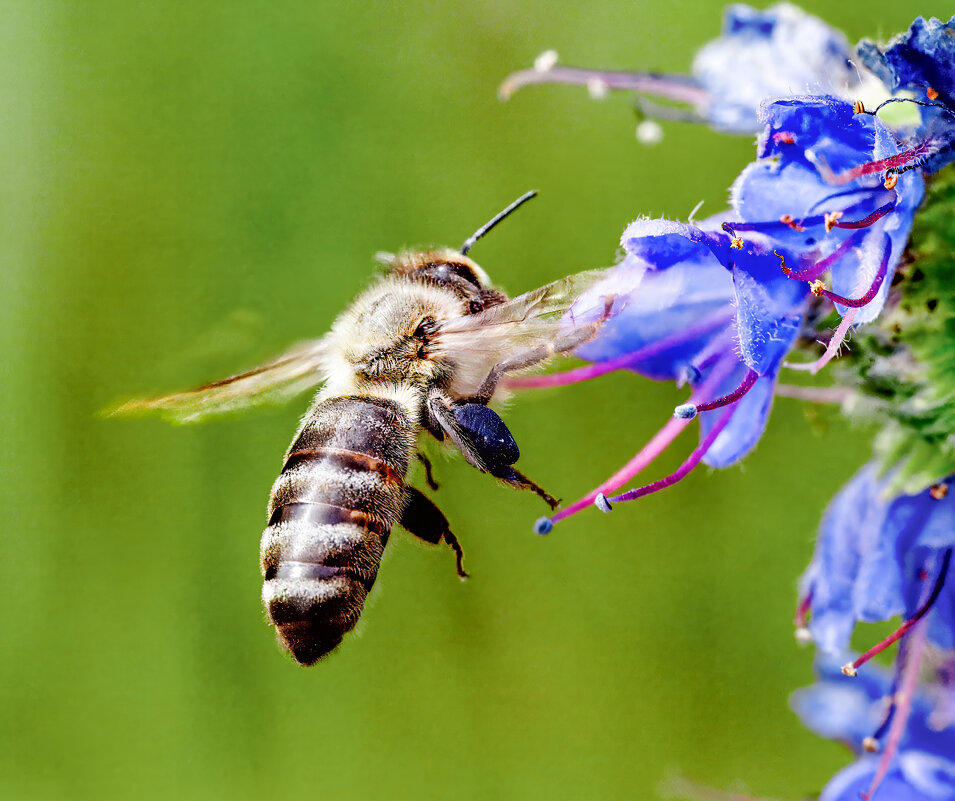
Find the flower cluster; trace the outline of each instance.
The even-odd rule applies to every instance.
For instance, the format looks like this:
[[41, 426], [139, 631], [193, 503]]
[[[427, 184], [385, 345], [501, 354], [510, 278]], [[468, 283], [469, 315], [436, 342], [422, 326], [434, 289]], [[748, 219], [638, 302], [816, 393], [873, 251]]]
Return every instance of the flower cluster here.
[[[828, 800], [871, 797], [880, 786], [886, 798], [955, 798], [955, 661], [939, 661], [935, 681], [919, 686], [920, 672], [937, 651], [955, 649], [955, 582], [947, 581], [955, 543], [955, 493], [947, 494], [955, 463], [955, 244], [951, 223], [955, 188], [950, 162], [955, 160], [955, 17], [948, 21], [916, 19], [909, 30], [882, 47], [868, 40], [851, 49], [842, 35], [788, 4], [761, 11], [737, 4], [727, 11], [722, 36], [700, 50], [691, 76], [596, 71], [562, 66], [551, 52], [504, 82], [502, 96], [531, 83], [577, 83], [600, 97], [610, 89], [628, 89], [690, 105], [680, 112], [641, 101], [641, 113], [708, 123], [722, 132], [759, 132], [755, 160], [741, 171], [730, 190], [730, 209], [699, 223], [639, 218], [623, 231], [624, 260], [570, 310], [576, 321], [601, 313], [609, 296], [614, 305], [598, 336], [576, 352], [591, 364], [563, 373], [513, 380], [515, 386], [553, 386], [587, 380], [619, 368], [690, 387], [691, 395], [627, 465], [579, 500], [536, 523], [538, 534], [594, 504], [600, 511], [673, 485], [700, 463], [719, 468], [736, 463], [756, 445], [766, 425], [774, 398], [784, 368], [816, 373], [834, 359], [851, 330], [863, 345], [837, 369], [835, 390], [846, 408], [880, 415], [886, 422], [878, 463], [864, 468], [833, 501], [822, 523], [814, 559], [802, 579], [796, 635], [820, 648], [820, 683], [793, 696], [797, 712], [817, 732], [849, 743], [863, 757], [833, 779], [821, 797]], [[699, 417], [699, 443], [676, 472], [652, 483], [619, 492]], [[835, 670], [830, 654], [845, 653], [856, 624], [898, 617], [904, 621], [889, 637]], [[898, 654], [892, 679], [866, 663], [897, 642]], [[833, 330], [821, 353], [813, 350], [825, 330]]]

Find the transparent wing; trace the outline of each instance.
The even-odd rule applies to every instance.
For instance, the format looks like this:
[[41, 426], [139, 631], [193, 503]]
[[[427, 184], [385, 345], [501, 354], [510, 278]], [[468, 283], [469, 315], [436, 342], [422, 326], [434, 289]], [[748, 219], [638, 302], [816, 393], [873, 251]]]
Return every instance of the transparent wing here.
[[132, 400], [110, 410], [109, 414], [136, 415], [155, 413], [177, 422], [192, 422], [206, 415], [229, 412], [259, 403], [284, 401], [323, 381], [325, 377], [324, 362], [327, 347], [324, 339], [302, 342], [274, 360], [246, 372], [187, 391], [154, 398]]
[[577, 315], [568, 313], [581, 294], [607, 275], [608, 270], [594, 270], [571, 275], [531, 291], [479, 313], [457, 318], [441, 325], [436, 335], [433, 346], [435, 353], [452, 357], [456, 354], [480, 355], [492, 360], [500, 358], [517, 349], [534, 348], [552, 343], [566, 335], [572, 335], [577, 327], [592, 326], [601, 314], [596, 308], [583, 310]]

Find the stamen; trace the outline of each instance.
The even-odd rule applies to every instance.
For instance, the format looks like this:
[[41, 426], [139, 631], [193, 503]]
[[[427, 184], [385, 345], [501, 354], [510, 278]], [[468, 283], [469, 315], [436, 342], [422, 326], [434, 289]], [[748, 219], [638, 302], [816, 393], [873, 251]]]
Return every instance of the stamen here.
[[857, 246], [868, 232], [861, 228], [850, 235], [828, 256], [802, 270], [793, 270], [786, 267], [784, 257], [774, 250], [774, 254], [781, 259], [781, 268], [788, 277], [795, 280], [813, 281], [832, 267], [832, 265], [853, 248]]
[[[877, 294], [886, 276], [892, 248], [891, 239], [888, 234], [884, 234], [885, 249], [879, 269], [870, 287], [861, 297], [853, 299], [841, 296], [828, 290], [822, 289], [819, 293], [831, 301], [852, 308], [861, 308], [873, 300]], [[814, 290], [812, 294], [817, 294]]]
[[789, 131], [781, 131], [773, 134], [773, 139], [774, 143], [782, 143], [790, 145], [794, 144], [796, 140], [794, 133]]
[[531, 84], [554, 83], [580, 85], [589, 88], [598, 84], [606, 89], [638, 91], [697, 106], [704, 104], [709, 98], [708, 93], [693, 79], [680, 75], [662, 75], [621, 71], [607, 71], [572, 67], [551, 63], [546, 70], [530, 69], [512, 73], [501, 84], [498, 91], [500, 99], [507, 100], [518, 90]]
[[811, 607], [812, 599], [812, 592], [811, 590], [798, 602], [794, 617], [794, 625], [795, 629], [794, 633], [797, 643], [802, 646], [809, 645], [812, 641], [812, 637], [808, 627], [808, 618]]
[[793, 230], [799, 232], [804, 231], [805, 227], [795, 222], [793, 217], [789, 214], [785, 214], [780, 217], [779, 221], [783, 223]]
[[941, 565], [934, 585], [928, 598], [912, 617], [908, 619], [894, 632], [852, 662], [843, 667], [843, 671], [846, 675], [855, 676], [859, 667], [887, 648], [906, 634], [931, 608], [937, 599], [943, 587], [951, 560], [952, 552], [951, 548], [944, 552]]
[[508, 388], [544, 388], [568, 385], [593, 379], [610, 372], [631, 367], [641, 361], [696, 338], [700, 337], [729, 324], [734, 314], [721, 311], [702, 320], [695, 325], [674, 333], [635, 351], [604, 361], [565, 371], [539, 376], [518, 377], [506, 379], [504, 383]]
[[[722, 223], [723, 230], [735, 236], [738, 231], [770, 231], [792, 226], [793, 221], [790, 215], [784, 215], [780, 220], [743, 223], [739, 222], [726, 222]], [[895, 208], [897, 201], [893, 199], [892, 201], [880, 207], [860, 220], [843, 222], [837, 221], [832, 225], [836, 228], [856, 229], [868, 227]], [[799, 219], [798, 224], [801, 229], [826, 223], [826, 214], [818, 214]], [[853, 212], [868, 204], [863, 200], [845, 209], [843, 213]], [[883, 188], [879, 187], [877, 192], [882, 192]]]
[[857, 99], [853, 103], [853, 114], [860, 114], [865, 113], [865, 109], [864, 105], [862, 101]]
[[910, 716], [918, 680], [920, 663], [926, 640], [926, 633], [923, 626], [913, 634], [913, 639], [906, 651], [906, 657], [899, 690], [894, 699], [896, 710], [892, 718], [886, 744], [879, 762], [879, 766], [867, 791], [860, 796], [865, 801], [869, 801], [882, 782], [896, 753]]
[[821, 280], [817, 279], [816, 280], [809, 282], [810, 293], [814, 296], [818, 297], [823, 295], [825, 291], [825, 284]]
[[817, 166], [824, 180], [831, 184], [844, 184], [863, 176], [881, 173], [893, 168], [898, 168], [936, 152], [938, 145], [936, 141], [928, 139], [921, 142], [914, 147], [889, 157], [864, 163], [838, 174], [833, 173], [829, 167], [821, 162]]
[[948, 495], [949, 487], [947, 483], [942, 482], [934, 485], [929, 490], [930, 496], [935, 500], [942, 500]]
[[630, 501], [657, 492], [675, 484], [681, 480], [697, 466], [735, 413], [737, 407], [730, 407], [719, 418], [711, 430], [697, 448], [683, 464], [672, 474], [655, 482], [610, 498], [611, 502], [621, 502]]
[[678, 406], [674, 411], [674, 417], [681, 419], [692, 419], [698, 412], [711, 410], [723, 407], [733, 403], [743, 397], [752, 388], [759, 376], [757, 371], [748, 369], [740, 385], [730, 393], [716, 399], [697, 404], [689, 403]]
[[[689, 424], [688, 420], [670, 419], [630, 461], [600, 485], [567, 507], [559, 511], [550, 518], [541, 518], [534, 526], [541, 534], [550, 531], [557, 522], [591, 506], [598, 494], [611, 492], [625, 484], [655, 460], [676, 438]], [[731, 373], [738, 362], [725, 353], [705, 381], [701, 384], [690, 400], [699, 397], [705, 397], [715, 390]], [[551, 524], [545, 532], [541, 532], [544, 519]]]
[[594, 500], [594, 506], [601, 511], [605, 513], [609, 513], [612, 511], [612, 507], [605, 495], [599, 492]]
[[887, 173], [887, 174], [883, 183], [885, 189], [889, 190], [893, 190], [897, 184], [898, 180], [898, 173], [891, 171]]
[[898, 200], [895, 200], [883, 205], [861, 220], [845, 222], [835, 222], [834, 227], [846, 229], [856, 229], [867, 228], [887, 214], [895, 208], [897, 204]]
[[740, 236], [736, 236], [732, 238], [730, 246], [733, 249], [743, 249], [744, 239]]
[[813, 362], [803, 363], [784, 362], [784, 366], [790, 369], [805, 371], [815, 374], [828, 364], [837, 354], [846, 337], [849, 329], [858, 313], [858, 308], [850, 307], [843, 318], [833, 335], [830, 339], [825, 352], [819, 359]]
[[935, 101], [939, 96], [938, 91], [931, 87], [926, 87], [926, 94], [927, 98], [931, 101]]
[[843, 211], [832, 211], [824, 214], [825, 228], [827, 233], [830, 233], [838, 221], [843, 215]]

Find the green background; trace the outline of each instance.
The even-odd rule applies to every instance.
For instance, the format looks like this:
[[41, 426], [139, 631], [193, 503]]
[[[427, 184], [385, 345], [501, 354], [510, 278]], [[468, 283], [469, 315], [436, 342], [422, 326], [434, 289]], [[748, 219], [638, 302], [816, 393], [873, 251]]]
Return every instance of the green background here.
[[[867, 456], [866, 436], [825, 413], [811, 418], [795, 401], [779, 400], [763, 443], [741, 468], [693, 474], [677, 488], [606, 515], [586, 511], [542, 539], [530, 531], [543, 506], [535, 496], [508, 491], [453, 458], [439, 463], [440, 502], [465, 546], [472, 581], [458, 582], [451, 555], [396, 533], [357, 634], [318, 667], [301, 670], [279, 651], [259, 604], [258, 546], [268, 491], [307, 400], [180, 429], [155, 420], [103, 419], [99, 411], [120, 399], [185, 387], [253, 364], [296, 341], [319, 335], [369, 278], [374, 251], [432, 243], [457, 244], [492, 213], [530, 187], [542, 196], [477, 247], [473, 255], [508, 291], [519, 292], [570, 272], [613, 263], [622, 226], [639, 214], [685, 217], [701, 198], [704, 214], [720, 210], [730, 181], [753, 154], [752, 141], [672, 124], [656, 149], [638, 145], [626, 97], [593, 103], [580, 88], [533, 87], [503, 105], [494, 96], [499, 80], [552, 46], [571, 64], [684, 71], [697, 47], [719, 30], [719, 2], [456, 2], [19, 2], [0, 2], [0, 421], [0, 502], [5, 514], [0, 572], [0, 799], [336, 798], [652, 799], [673, 776], [792, 800], [816, 791], [847, 755], [802, 729], [786, 706], [790, 690], [810, 680], [811, 651], [795, 648], [791, 624], [795, 580], [810, 555], [816, 523], [828, 497]], [[576, 498], [630, 457], [685, 395], [627, 374], [519, 398], [506, 415], [523, 451], [521, 469], [564, 498]], [[810, 7], [855, 38], [901, 31], [912, 18], [901, 4], [877, 0]], [[692, 446], [688, 436], [646, 474], [654, 479], [675, 468]], [[943, 16], [943, 3], [932, 1], [918, 11]]]

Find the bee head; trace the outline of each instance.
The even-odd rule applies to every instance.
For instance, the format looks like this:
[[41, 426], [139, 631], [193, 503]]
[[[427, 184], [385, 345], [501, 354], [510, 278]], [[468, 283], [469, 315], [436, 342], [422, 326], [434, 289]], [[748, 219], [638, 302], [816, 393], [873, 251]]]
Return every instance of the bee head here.
[[391, 273], [403, 275], [412, 280], [451, 290], [468, 304], [468, 312], [473, 314], [500, 303], [507, 299], [505, 295], [492, 287], [487, 273], [473, 260], [457, 251], [449, 249], [407, 252], [383, 260]]

